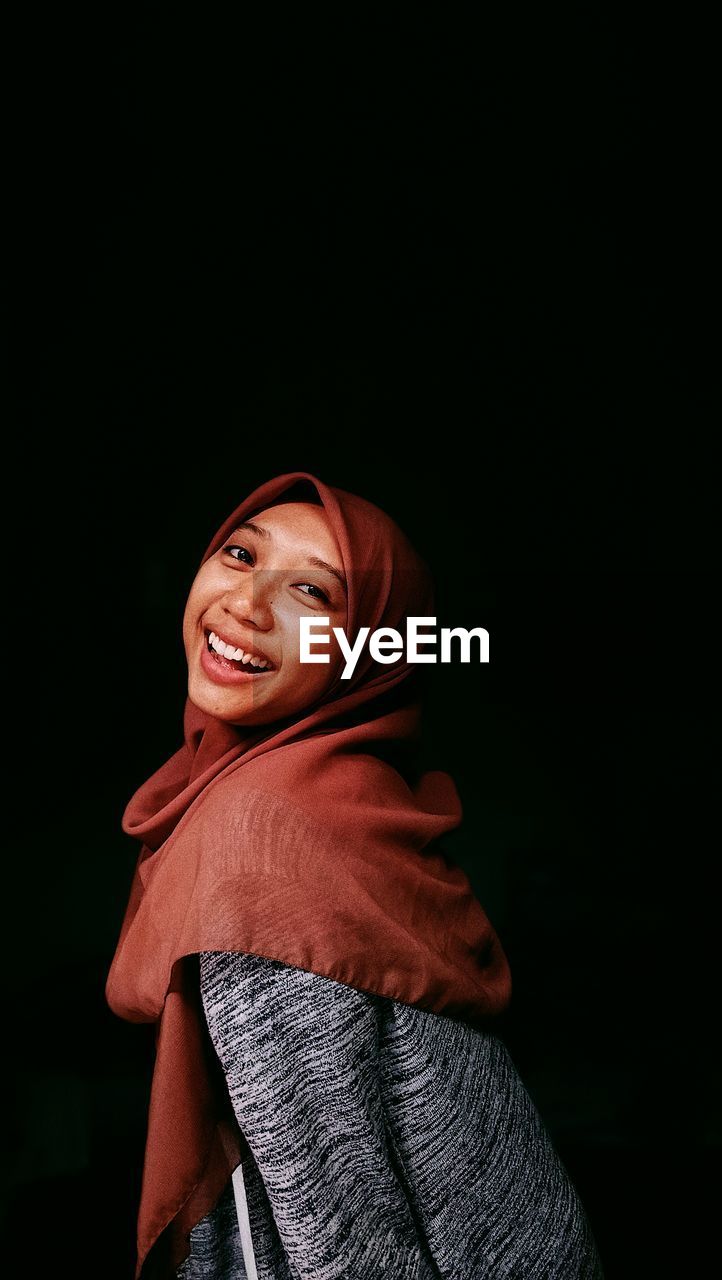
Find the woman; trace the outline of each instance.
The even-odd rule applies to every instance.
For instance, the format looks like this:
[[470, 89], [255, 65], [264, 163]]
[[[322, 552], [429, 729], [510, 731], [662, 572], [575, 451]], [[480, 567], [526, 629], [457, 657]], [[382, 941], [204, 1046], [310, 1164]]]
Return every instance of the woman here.
[[300, 471], [262, 484], [230, 515], [209, 545], [190, 591], [182, 625], [189, 673], [183, 746], [129, 801], [122, 827], [143, 842], [105, 994], [115, 1013], [134, 1021], [156, 1021], [156, 1050], [139, 1218], [137, 1277], [344, 1280], [509, 1277], [601, 1277], [601, 1268], [584, 1210], [501, 1040], [493, 1034], [493, 1020], [510, 1002], [510, 973], [502, 948], [464, 873], [443, 855], [437, 844], [461, 819], [459, 797], [449, 775], [415, 769], [420, 724], [416, 667], [402, 658], [382, 664], [366, 648], [348, 680], [338, 644], [311, 643], [319, 662], [301, 662], [301, 618], [329, 619], [322, 630], [341, 626], [352, 645], [360, 627], [402, 629], [408, 615], [434, 616], [428, 571], [396, 525], [375, 506]]

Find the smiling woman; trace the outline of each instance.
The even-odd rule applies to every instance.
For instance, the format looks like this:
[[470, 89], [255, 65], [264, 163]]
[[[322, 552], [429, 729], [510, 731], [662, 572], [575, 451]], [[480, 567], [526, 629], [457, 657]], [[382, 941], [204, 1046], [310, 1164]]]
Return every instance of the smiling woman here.
[[505, 1276], [525, 1280], [600, 1280], [602, 1270], [584, 1209], [502, 1040], [494, 1032], [494, 1019], [509, 1003], [512, 982], [503, 948], [467, 877], [441, 850], [438, 840], [462, 821], [460, 799], [448, 773], [419, 772], [410, 749], [421, 734], [417, 670], [406, 654], [387, 666], [365, 649], [347, 680], [340, 660], [304, 665], [299, 654], [300, 622], [321, 615], [349, 631], [399, 629], [404, 618], [434, 616], [430, 574], [399, 527], [374, 505], [301, 471], [269, 481], [240, 504], [212, 539], [190, 590], [182, 625], [189, 674], [182, 747], [130, 798], [122, 828], [142, 842], [126, 913], [106, 986], [108, 1004], [124, 1019], [156, 1022], [156, 1049], [138, 1223], [136, 1279], [219, 1280], [468, 1280]]
[[265, 509], [252, 521], [244, 521], [202, 566], [193, 583], [184, 614], [183, 633], [189, 673], [189, 697], [198, 708], [221, 720], [249, 725], [287, 716], [311, 705], [334, 680], [340, 661], [323, 668], [300, 664], [300, 619], [305, 615], [326, 614], [340, 627], [346, 624], [347, 605], [340, 549], [323, 507], [307, 502], [286, 502]]

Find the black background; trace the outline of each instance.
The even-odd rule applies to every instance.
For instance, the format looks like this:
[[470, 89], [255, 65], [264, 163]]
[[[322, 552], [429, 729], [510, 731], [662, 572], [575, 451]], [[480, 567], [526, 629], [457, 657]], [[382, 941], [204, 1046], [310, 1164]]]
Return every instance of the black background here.
[[119, 824], [131, 792], [180, 744], [185, 684], [179, 619], [199, 558], [222, 519], [262, 480], [299, 468], [374, 500], [402, 524], [436, 572], [439, 624], [489, 627], [490, 666], [433, 668], [427, 713], [429, 751], [457, 779], [466, 819], [448, 847], [467, 869], [510, 957], [515, 991], [504, 1032], [522, 1075], [582, 1195], [609, 1277], [698, 1273], [721, 1139], [712, 1096], [711, 1003], [704, 946], [714, 791], [712, 483], [702, 444], [710, 424], [702, 394], [705, 172], [693, 40], [671, 20], [591, 5], [519, 8], [478, 25], [437, 8], [266, 15], [265, 24], [148, 7], [36, 14], [19, 44], [12, 106], [11, 367], [19, 394], [5, 495], [22, 510], [9, 536], [14, 644], [6, 689], [17, 778], [10, 800], [5, 1011], [12, 1063], [5, 1224], [24, 1274], [45, 1274], [62, 1253], [75, 1276], [130, 1277], [152, 1053], [152, 1029], [121, 1023], [102, 998], [137, 851]]

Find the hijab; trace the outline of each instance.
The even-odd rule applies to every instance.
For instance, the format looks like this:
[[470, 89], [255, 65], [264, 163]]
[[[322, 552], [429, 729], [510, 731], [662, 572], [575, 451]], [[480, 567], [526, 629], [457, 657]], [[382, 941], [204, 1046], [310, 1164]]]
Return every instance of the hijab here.
[[[438, 840], [462, 821], [460, 798], [448, 773], [415, 770], [413, 751], [421, 736], [417, 669], [403, 655], [393, 664], [376, 663], [366, 646], [350, 680], [341, 680], [340, 669], [322, 696], [290, 720], [250, 727], [219, 721], [185, 699], [183, 744], [132, 796], [123, 814], [122, 829], [141, 843], [120, 936], [106, 982], [106, 998], [113, 1012], [130, 1021], [155, 1023], [155, 1051], [138, 1219], [136, 1279], [171, 1276], [190, 1250], [189, 1231], [213, 1208], [246, 1149], [206, 1027], [199, 992], [198, 954], [203, 951], [248, 952], [306, 970], [381, 997], [473, 1023], [503, 1012], [512, 996], [509, 968], [503, 949], [463, 870], [439, 851]], [[375, 505], [304, 472], [292, 472], [263, 483], [234, 510], [210, 542], [200, 564], [218, 551], [239, 524], [280, 501], [307, 500], [322, 504], [340, 549], [348, 592], [347, 636], [352, 644], [361, 626], [404, 628], [406, 616], [434, 616], [433, 590], [428, 569], [395, 522]]]

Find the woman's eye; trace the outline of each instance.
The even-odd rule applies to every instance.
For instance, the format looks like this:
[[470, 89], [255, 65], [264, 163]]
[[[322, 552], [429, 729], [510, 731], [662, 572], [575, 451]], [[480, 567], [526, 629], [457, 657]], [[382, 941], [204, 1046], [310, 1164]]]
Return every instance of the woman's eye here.
[[[222, 549], [237, 562], [243, 564], [253, 564], [253, 558], [247, 547], [241, 547], [236, 543], [230, 543]], [[303, 591], [303, 595], [310, 595], [312, 600], [320, 600], [321, 604], [329, 604], [329, 599], [325, 592], [313, 582], [296, 582], [297, 588]], [[240, 559], [246, 555], [249, 559]], [[238, 557], [234, 553], [238, 552]]]
[[233, 544], [230, 544], [224, 548], [224, 551], [231, 555], [235, 559], [241, 558], [232, 554], [237, 551], [250, 558], [248, 561], [240, 561], [243, 563], [252, 563], [252, 557], [250, 551], [245, 547]]
[[296, 584], [302, 589], [305, 587], [309, 588], [307, 594], [316, 593], [312, 598], [317, 599], [327, 604], [329, 600], [329, 598], [324, 591], [313, 584], [303, 583], [305, 584]]
[[[253, 558], [252, 554], [246, 547], [236, 544], [229, 544], [223, 548], [224, 553], [228, 554], [235, 560], [240, 563], [253, 565]], [[304, 593], [321, 602], [327, 605], [329, 602], [329, 597], [323, 590], [314, 584], [306, 583], [294, 584], [300, 588]], [[240, 557], [248, 557], [246, 560]]]

